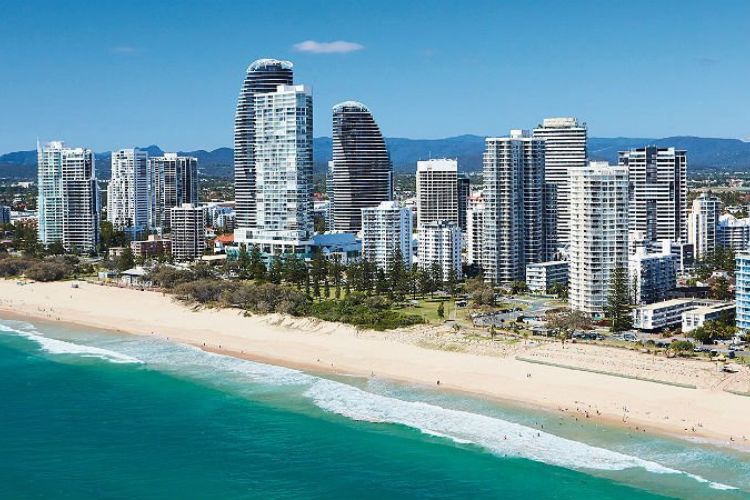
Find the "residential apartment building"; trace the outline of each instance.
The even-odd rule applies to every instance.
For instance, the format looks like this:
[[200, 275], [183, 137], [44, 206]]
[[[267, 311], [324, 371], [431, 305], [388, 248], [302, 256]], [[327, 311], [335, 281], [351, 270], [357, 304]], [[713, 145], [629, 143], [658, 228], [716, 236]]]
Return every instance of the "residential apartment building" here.
[[[65, 147], [63, 142], [53, 141], [42, 146], [38, 144], [38, 218], [37, 227], [39, 241], [46, 246], [59, 241], [67, 251], [89, 252], [95, 250], [99, 242], [99, 194], [96, 179], [94, 154], [90, 149]], [[8, 209], [7, 218], [10, 223], [10, 210]]]
[[694, 254], [697, 259], [701, 259], [715, 251], [718, 242], [717, 237], [719, 219], [721, 212], [721, 204], [720, 200], [709, 192], [703, 192], [700, 196], [693, 201], [691, 210], [688, 217], [688, 243], [694, 244]]
[[750, 251], [744, 251], [736, 254], [735, 261], [735, 276], [736, 280], [735, 289], [736, 313], [736, 327], [744, 332], [750, 331]]
[[117, 229], [131, 233], [131, 237], [140, 232], [149, 230], [152, 226], [150, 224], [153, 218], [153, 203], [154, 199], [152, 166], [149, 162], [147, 152], [136, 149], [122, 149], [111, 152], [111, 180], [107, 189], [107, 219]]
[[591, 162], [587, 168], [570, 170], [570, 208], [575, 217], [571, 217], [569, 253], [569, 304], [572, 309], [584, 312], [594, 317], [602, 317], [607, 303], [612, 275], [616, 268], [626, 269], [628, 264], [628, 172], [626, 167], [614, 167], [605, 162]]
[[462, 232], [466, 233], [466, 216], [469, 204], [469, 199], [471, 195], [471, 187], [469, 175], [462, 173], [457, 176], [457, 191], [458, 213], [458, 225]]
[[255, 99], [259, 94], [276, 92], [279, 85], [289, 86], [293, 84], [293, 66], [291, 62], [272, 59], [259, 59], [249, 65], [240, 92], [236, 108], [234, 131], [234, 158], [237, 223], [239, 228], [249, 228], [255, 226], [256, 205], [256, 179], [255, 148], [256, 144]]
[[630, 255], [628, 260], [629, 280], [632, 286], [633, 300], [635, 304], [646, 304], [664, 300], [668, 291], [676, 287], [676, 272], [675, 259], [669, 248], [659, 253], [648, 253], [646, 248], [641, 247], [636, 249], [635, 253]]
[[419, 225], [419, 244], [418, 251], [420, 268], [424, 270], [430, 270], [436, 265], [440, 268], [443, 281], [447, 281], [452, 277], [454, 281], [462, 278], [461, 248], [462, 236], [461, 230], [455, 222], [449, 221], [435, 221]]
[[681, 327], [684, 334], [688, 333], [704, 325], [706, 321], [716, 321], [725, 318], [730, 320], [734, 318], [735, 314], [735, 304], [730, 302], [710, 301], [704, 301], [696, 307], [682, 312], [682, 318]]
[[149, 158], [150, 170], [153, 176], [151, 227], [163, 229], [170, 227], [169, 215], [171, 208], [179, 207], [185, 204], [198, 204], [198, 173], [197, 168], [198, 160], [194, 157], [179, 156], [175, 153], [164, 153], [164, 156]]
[[531, 263], [526, 266], [526, 283], [529, 291], [539, 293], [547, 293], [553, 284], [568, 285], [568, 271], [569, 263], [566, 261], [546, 261], [548, 262]]
[[687, 187], [686, 183], [687, 161], [686, 151], [662, 147], [649, 146], [619, 152], [619, 164], [628, 168], [630, 187], [629, 212], [629, 229], [641, 231], [647, 239], [653, 241], [662, 239], [683, 240], [687, 237]]
[[362, 257], [375, 264], [380, 268], [388, 271], [392, 266], [394, 257], [398, 249], [401, 253], [404, 265], [410, 268], [412, 263], [412, 251], [411, 247], [412, 231], [412, 211], [408, 208], [402, 206], [396, 201], [381, 202], [377, 207], [362, 208]]
[[730, 214], [725, 214], [720, 216], [717, 228], [717, 244], [722, 247], [737, 252], [747, 250], [750, 243], [750, 218], [746, 218], [738, 219], [734, 216]]
[[467, 211], [466, 220], [467, 218], [466, 229], [466, 264], [482, 266], [483, 242], [484, 210], [485, 208], [483, 203], [479, 203], [471, 206]]
[[544, 163], [545, 159], [544, 140], [532, 137], [526, 131], [512, 130], [509, 137], [487, 138], [483, 162], [484, 201], [485, 205], [484, 215], [482, 267], [486, 281], [502, 284], [508, 284], [514, 281], [524, 281], [527, 263], [544, 261]]
[[330, 166], [331, 189], [328, 196], [332, 203], [332, 215], [333, 225], [330, 229], [358, 232], [361, 228], [361, 209], [376, 206], [381, 202], [392, 200], [393, 182], [392, 165], [383, 136], [369, 109], [362, 102], [346, 101], [333, 106], [333, 159]]
[[206, 247], [205, 232], [205, 208], [192, 204], [183, 204], [181, 207], [175, 207], [170, 209], [171, 231], [171, 249], [173, 258], [178, 261], [191, 261], [200, 257], [203, 253]]
[[[235, 229], [235, 241], [240, 244], [257, 245], [266, 255], [282, 252], [305, 252], [309, 250], [313, 233], [312, 171], [313, 167], [313, 112], [312, 95], [309, 88], [301, 85], [279, 85], [277, 90], [256, 94], [254, 100], [254, 128], [253, 167], [255, 180], [253, 190], [254, 226]], [[240, 203], [239, 197], [237, 201], [238, 219]]]
[[587, 128], [585, 123], [578, 122], [576, 118], [569, 117], [545, 119], [533, 132], [533, 137], [545, 140], [545, 181], [556, 186], [557, 225], [556, 238], [557, 243], [563, 246], [567, 244], [569, 239], [571, 212], [569, 206], [570, 202], [569, 174], [571, 170], [584, 168], [587, 164]]
[[456, 160], [450, 159], [432, 159], [417, 162], [416, 184], [417, 198], [417, 226], [432, 222], [445, 220], [458, 224], [459, 220], [458, 189], [458, 164]]

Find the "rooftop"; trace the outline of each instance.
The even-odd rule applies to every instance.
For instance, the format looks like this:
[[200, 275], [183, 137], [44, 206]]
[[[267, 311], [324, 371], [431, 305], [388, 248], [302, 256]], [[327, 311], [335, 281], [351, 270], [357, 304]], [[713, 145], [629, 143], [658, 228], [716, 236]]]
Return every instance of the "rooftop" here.
[[290, 61], [273, 59], [271, 58], [265, 58], [263, 59], [259, 59], [250, 64], [248, 68], [247, 72], [255, 71], [277, 67], [280, 69], [292, 69], [293, 65]]

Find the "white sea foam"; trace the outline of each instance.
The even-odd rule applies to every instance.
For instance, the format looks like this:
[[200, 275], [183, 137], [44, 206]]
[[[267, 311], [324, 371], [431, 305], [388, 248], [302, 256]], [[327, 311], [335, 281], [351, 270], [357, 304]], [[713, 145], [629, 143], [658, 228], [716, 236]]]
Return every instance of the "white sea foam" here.
[[142, 361], [134, 357], [110, 350], [46, 337], [30, 330], [17, 329], [4, 325], [0, 325], [0, 330], [16, 334], [35, 342], [39, 345], [41, 349], [52, 354], [67, 355], [76, 355], [81, 357], [96, 358], [103, 359], [115, 363], [142, 363]]
[[400, 400], [367, 392], [352, 386], [319, 378], [305, 393], [322, 409], [353, 419], [374, 422], [399, 424], [414, 428], [428, 434], [446, 437], [458, 443], [470, 443], [484, 448], [497, 455], [524, 458], [572, 469], [589, 469], [611, 471], [639, 468], [658, 474], [683, 474], [716, 489], [735, 489], [734, 487], [709, 481], [702, 477], [664, 466], [658, 463], [564, 438], [526, 426], [484, 415], [445, 408], [421, 402]]

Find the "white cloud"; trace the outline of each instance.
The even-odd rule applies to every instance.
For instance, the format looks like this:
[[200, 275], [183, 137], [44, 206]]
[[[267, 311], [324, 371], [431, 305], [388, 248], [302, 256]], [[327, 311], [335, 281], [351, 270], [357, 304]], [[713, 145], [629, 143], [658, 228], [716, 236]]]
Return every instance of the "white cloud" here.
[[293, 46], [295, 51], [320, 54], [343, 53], [348, 53], [364, 49], [364, 46], [358, 43], [346, 41], [320, 42], [312, 40], [308, 40], [296, 44]]

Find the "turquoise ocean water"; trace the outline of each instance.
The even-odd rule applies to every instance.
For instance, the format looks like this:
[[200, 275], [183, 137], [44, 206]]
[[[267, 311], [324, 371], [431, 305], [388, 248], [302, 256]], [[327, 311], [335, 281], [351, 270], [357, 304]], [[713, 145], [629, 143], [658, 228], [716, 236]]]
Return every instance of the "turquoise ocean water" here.
[[750, 454], [720, 449], [710, 445], [645, 435], [631, 435], [628, 431], [564, 419], [555, 414], [508, 407], [486, 401], [372, 379], [332, 378], [213, 354], [161, 340], [108, 333], [56, 324], [0, 320], [0, 498], [474, 498], [541, 499], [750, 498]]

